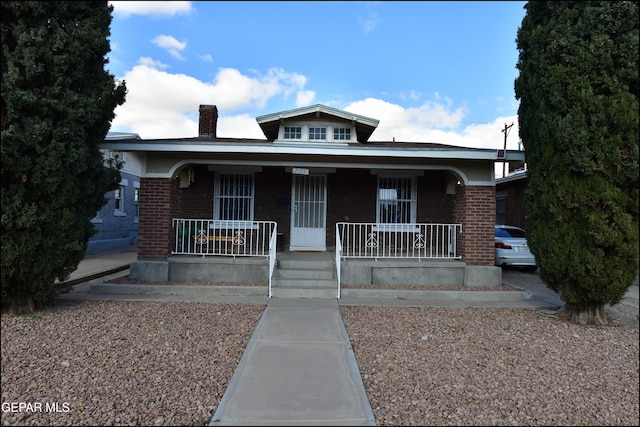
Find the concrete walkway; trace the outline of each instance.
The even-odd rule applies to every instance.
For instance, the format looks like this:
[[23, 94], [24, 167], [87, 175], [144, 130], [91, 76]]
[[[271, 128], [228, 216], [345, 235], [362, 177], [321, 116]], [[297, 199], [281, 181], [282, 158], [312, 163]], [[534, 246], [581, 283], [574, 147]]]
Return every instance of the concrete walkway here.
[[289, 425], [301, 426], [306, 425], [356, 426], [375, 425], [374, 418], [348, 336], [340, 314], [337, 300], [307, 299], [271, 299], [253, 334], [224, 395], [209, 425], [214, 426]]

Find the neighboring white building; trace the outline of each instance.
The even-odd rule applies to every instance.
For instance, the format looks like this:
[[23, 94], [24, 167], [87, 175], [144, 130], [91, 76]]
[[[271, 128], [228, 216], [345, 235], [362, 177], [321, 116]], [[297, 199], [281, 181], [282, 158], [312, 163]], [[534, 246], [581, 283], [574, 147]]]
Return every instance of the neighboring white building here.
[[[88, 240], [87, 253], [93, 253], [116, 247], [127, 246], [138, 241], [138, 209], [140, 185], [140, 179], [142, 168], [141, 156], [137, 153], [101, 150], [106, 160], [117, 155], [124, 163], [121, 174], [120, 188], [106, 194], [108, 202], [97, 214], [92, 220], [97, 233]], [[112, 141], [140, 139], [137, 134], [114, 132], [109, 132], [104, 141]]]

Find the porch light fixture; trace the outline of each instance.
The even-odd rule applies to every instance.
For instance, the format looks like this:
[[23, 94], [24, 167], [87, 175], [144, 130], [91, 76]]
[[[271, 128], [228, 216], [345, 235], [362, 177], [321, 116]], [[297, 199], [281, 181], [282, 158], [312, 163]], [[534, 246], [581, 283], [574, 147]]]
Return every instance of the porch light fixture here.
[[195, 173], [193, 168], [189, 168], [187, 172], [187, 180], [188, 186], [190, 186], [194, 183], [195, 179]]
[[177, 177], [179, 184], [179, 188], [190, 188], [193, 183], [194, 183], [195, 179], [195, 172], [194, 170], [191, 166], [190, 168], [180, 171]]

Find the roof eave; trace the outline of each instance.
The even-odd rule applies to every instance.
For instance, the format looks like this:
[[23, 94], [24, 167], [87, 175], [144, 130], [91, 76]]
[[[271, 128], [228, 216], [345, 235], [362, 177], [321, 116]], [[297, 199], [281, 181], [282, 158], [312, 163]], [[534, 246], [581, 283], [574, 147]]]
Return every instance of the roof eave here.
[[194, 143], [185, 143], [177, 144], [166, 141], [143, 142], [137, 141], [105, 141], [100, 147], [116, 151], [143, 152], [177, 152], [210, 154], [221, 153], [256, 154], [313, 155], [319, 155], [327, 157], [343, 156], [406, 158], [441, 159], [458, 159], [492, 161], [502, 161], [497, 158], [497, 150], [469, 148], [430, 148], [409, 147], [400, 149], [395, 147], [377, 147], [373, 144], [361, 145], [335, 145], [302, 143], [298, 144], [288, 143], [274, 143], [262, 141], [247, 143], [238, 142], [226, 143], [222, 142]]

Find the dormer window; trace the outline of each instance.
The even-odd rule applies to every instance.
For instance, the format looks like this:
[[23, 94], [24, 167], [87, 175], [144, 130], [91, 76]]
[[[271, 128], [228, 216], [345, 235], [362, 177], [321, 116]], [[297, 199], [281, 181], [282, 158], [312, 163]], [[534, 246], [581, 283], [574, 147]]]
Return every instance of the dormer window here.
[[302, 128], [298, 126], [292, 126], [294, 127], [286, 126], [284, 129], [284, 139], [295, 139], [300, 140], [302, 137]]
[[328, 124], [321, 122], [306, 122], [290, 122], [279, 127], [279, 131], [280, 141], [285, 142], [299, 143], [304, 142], [317, 144], [332, 143], [340, 143], [345, 144], [352, 140], [356, 140], [356, 131], [354, 128], [344, 124]]
[[347, 141], [351, 140], [351, 129], [349, 128], [334, 128], [334, 135], [333, 137], [334, 141], [338, 141], [342, 140]]
[[326, 140], [326, 127], [310, 127], [309, 130], [309, 140]]

